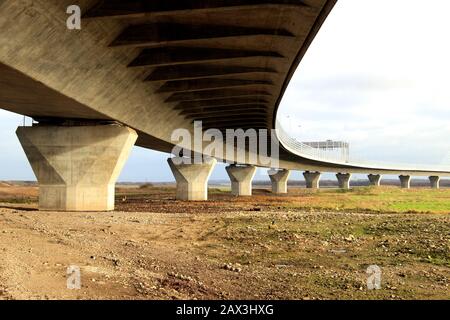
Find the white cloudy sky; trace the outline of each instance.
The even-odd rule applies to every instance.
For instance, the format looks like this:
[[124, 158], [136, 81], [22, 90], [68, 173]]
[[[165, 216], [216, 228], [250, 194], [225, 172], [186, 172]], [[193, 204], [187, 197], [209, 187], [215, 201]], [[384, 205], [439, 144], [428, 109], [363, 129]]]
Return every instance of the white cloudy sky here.
[[336, 6], [304, 58], [283, 100], [279, 116], [294, 135], [303, 140], [320, 139], [342, 139], [350, 142], [354, 153], [364, 158], [393, 161], [428, 163], [450, 162], [450, 91], [449, 87], [450, 65], [450, 22], [448, 18], [450, 2], [445, 0], [432, 0], [424, 2], [417, 0], [339, 0]]
[[[307, 53], [292, 81], [282, 102], [279, 117], [285, 128], [300, 140], [340, 139], [350, 142], [352, 154], [369, 160], [380, 160], [410, 163], [438, 164], [445, 163], [450, 165], [450, 78], [450, 20], [448, 16], [450, 1], [446, 0], [339, 0], [337, 4]], [[15, 179], [35, 179], [14, 133], [15, 129], [23, 120], [20, 116], [0, 110], [0, 180]], [[166, 163], [167, 155], [139, 148], [135, 148], [121, 176], [121, 181], [161, 181], [173, 179]], [[215, 170], [212, 179], [226, 178], [225, 169], [221, 166]], [[301, 177], [298, 172], [293, 178]], [[264, 178], [261, 171], [258, 178]]]

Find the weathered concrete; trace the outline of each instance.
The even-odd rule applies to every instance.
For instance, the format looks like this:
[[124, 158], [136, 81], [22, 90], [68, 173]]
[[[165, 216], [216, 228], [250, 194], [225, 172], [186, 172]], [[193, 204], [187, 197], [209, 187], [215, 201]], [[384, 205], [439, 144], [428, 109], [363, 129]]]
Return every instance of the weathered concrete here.
[[439, 189], [440, 187], [440, 177], [438, 176], [431, 176], [429, 177], [431, 188], [434, 189]]
[[400, 175], [399, 177], [401, 185], [401, 188], [408, 189], [410, 188], [411, 175]]
[[[0, 107], [42, 121], [50, 119], [87, 119], [116, 121], [133, 128], [140, 134], [136, 145], [169, 153], [176, 142], [171, 139], [173, 131], [182, 128], [194, 132], [193, 120], [203, 120], [203, 129], [273, 129], [281, 97], [300, 62], [336, 1], [332, 0], [314, 0], [305, 5], [300, 1], [170, 1], [153, 1], [150, 7], [136, 4], [150, 1], [112, 1], [84, 0], [79, 3], [83, 13], [91, 18], [82, 21], [82, 31], [69, 31], [64, 25], [68, 16], [65, 9], [74, 2], [67, 0], [31, 1], [2, 0], [0, 6]], [[279, 138], [267, 140], [267, 150], [271, 150], [272, 142], [280, 142], [285, 150], [272, 158], [272, 166], [293, 170], [386, 174], [407, 174], [425, 176], [450, 176], [447, 169], [394, 166], [364, 167], [354, 163], [337, 163], [333, 161], [306, 159], [298, 150], [292, 149]], [[232, 154], [224, 153], [220, 160], [266, 166], [266, 157], [260, 157], [255, 161], [243, 161]], [[213, 156], [205, 143], [193, 145], [194, 152]], [[238, 148], [237, 144], [228, 142], [225, 147]], [[246, 150], [246, 158], [252, 155], [253, 150]]]
[[201, 201], [207, 200], [208, 181], [217, 161], [216, 159], [208, 159], [199, 164], [195, 163], [194, 164], [182, 163], [182, 158], [169, 158], [168, 163], [176, 180], [177, 186], [176, 197], [178, 200]]
[[350, 189], [350, 185], [351, 173], [337, 173], [336, 176], [338, 180], [338, 182], [339, 188], [344, 189]]
[[[134, 128], [140, 133], [137, 145], [170, 153], [171, 133], [178, 128], [191, 128], [192, 119], [201, 119], [216, 128], [239, 128], [245, 125], [255, 126], [262, 115], [268, 115], [263, 124], [271, 124], [280, 94], [285, 88], [296, 64], [301, 60], [336, 0], [319, 0], [310, 6], [310, 13], [301, 2], [295, 4], [281, 3], [270, 5], [242, 1], [231, 5], [226, 2], [197, 1], [153, 2], [152, 8], [127, 1], [108, 1], [105, 5], [120, 16], [125, 12], [126, 19], [116, 19], [97, 11], [98, 0], [84, 0], [78, 3], [83, 13], [91, 12], [90, 19], [82, 19], [82, 32], [66, 30], [65, 22], [69, 16], [65, 10], [74, 3], [70, 0], [32, 1], [0, 0], [1, 11], [0, 28], [0, 65], [18, 72], [14, 77], [0, 77], [0, 107], [36, 118], [82, 118], [115, 120]], [[223, 106], [221, 99], [234, 99], [237, 106], [242, 104], [235, 98], [244, 92], [247, 102], [263, 107], [264, 111], [257, 110], [245, 117], [241, 117], [243, 108], [228, 111], [228, 115], [212, 118], [215, 108], [203, 109], [200, 115], [191, 113], [194, 109], [191, 103], [200, 104], [204, 97], [213, 96], [209, 106]], [[163, 14], [163, 20], [148, 19], [128, 14], [136, 10], [158, 15]], [[186, 93], [195, 95], [186, 100], [178, 95]], [[221, 79], [229, 74], [232, 79]], [[65, 104], [57, 103], [62, 100], [69, 101]], [[22, 95], [23, 89], [31, 94]], [[143, 47], [150, 49], [144, 54]], [[128, 37], [130, 31], [135, 36]], [[230, 121], [223, 123], [222, 118]], [[124, 46], [120, 49], [111, 47]]]
[[306, 188], [313, 189], [318, 189], [319, 187], [319, 183], [321, 175], [321, 173], [319, 172], [315, 172], [305, 171], [303, 174], [304, 177], [306, 182]]
[[122, 169], [137, 138], [137, 133], [132, 129], [117, 125], [101, 125], [97, 126], [77, 126], [73, 127], [51, 126], [19, 127], [16, 132], [39, 183], [39, 210], [72, 211], [108, 211], [114, 209], [115, 184]]
[[231, 165], [225, 168], [230, 178], [231, 182], [232, 194], [238, 196], [252, 196], [252, 181], [256, 172], [256, 167], [248, 165], [241, 166], [235, 165]]
[[372, 186], [380, 186], [381, 184], [381, 175], [379, 174], [370, 174], [368, 175], [369, 183]]
[[272, 192], [276, 194], [283, 194], [287, 193], [287, 182], [290, 175], [290, 171], [285, 169], [275, 170], [277, 169], [273, 169], [268, 171], [269, 177], [271, 181], [272, 185]]

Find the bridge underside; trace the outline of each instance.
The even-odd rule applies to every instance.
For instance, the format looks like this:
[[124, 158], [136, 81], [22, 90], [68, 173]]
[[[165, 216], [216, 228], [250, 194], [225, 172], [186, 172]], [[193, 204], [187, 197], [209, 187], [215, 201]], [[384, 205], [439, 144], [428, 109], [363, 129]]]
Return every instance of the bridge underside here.
[[[178, 128], [192, 129], [192, 122], [201, 120], [204, 129], [215, 128], [222, 130], [236, 128], [272, 129], [274, 125], [276, 112], [283, 93], [294, 71], [335, 2], [324, 0], [231, 0], [227, 1], [209, 0], [180, 1], [168, 0], [105, 1], [87, 0], [80, 2], [83, 15], [81, 31], [66, 29], [67, 7], [72, 4], [70, 0], [53, 0], [38, 2], [5, 0], [0, 5], [0, 67], [1, 71], [0, 107], [11, 111], [29, 116], [40, 122], [59, 122], [64, 119], [109, 121], [113, 120], [133, 128], [140, 134], [136, 145], [166, 152], [172, 149], [171, 133]], [[298, 166], [298, 161], [289, 165]]]
[[[202, 120], [203, 129], [214, 128], [221, 130], [237, 128], [274, 129], [277, 109], [288, 83], [305, 53], [336, 1], [332, 0], [140, 0], [78, 1], [83, 13], [82, 30], [68, 30], [66, 26], [67, 7], [73, 4], [71, 0], [24, 1], [4, 0], [0, 4], [0, 108], [29, 116], [42, 123], [57, 124], [66, 121], [116, 122], [134, 129], [138, 134], [137, 145], [169, 153], [173, 146], [171, 135], [175, 129], [185, 128], [191, 131], [193, 121]], [[368, 168], [358, 167], [308, 159], [282, 147], [280, 151], [280, 168], [292, 169], [353, 172], [367, 172]], [[408, 173], [409, 171], [369, 168], [372, 173]], [[416, 171], [419, 176], [431, 173]], [[236, 160], [224, 157], [228, 161]]]

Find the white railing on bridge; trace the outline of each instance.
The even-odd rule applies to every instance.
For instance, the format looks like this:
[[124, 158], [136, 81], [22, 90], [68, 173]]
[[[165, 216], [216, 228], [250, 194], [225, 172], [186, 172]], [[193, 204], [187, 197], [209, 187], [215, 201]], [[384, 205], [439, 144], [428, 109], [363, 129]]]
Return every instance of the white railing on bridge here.
[[350, 153], [333, 150], [329, 150], [322, 148], [316, 148], [299, 141], [291, 136], [284, 130], [279, 121], [277, 121], [275, 130], [278, 139], [284, 147], [293, 153], [308, 159], [337, 164], [376, 169], [398, 171], [435, 171], [450, 172], [450, 165], [427, 165], [417, 164], [395, 163], [368, 161], [356, 157]]

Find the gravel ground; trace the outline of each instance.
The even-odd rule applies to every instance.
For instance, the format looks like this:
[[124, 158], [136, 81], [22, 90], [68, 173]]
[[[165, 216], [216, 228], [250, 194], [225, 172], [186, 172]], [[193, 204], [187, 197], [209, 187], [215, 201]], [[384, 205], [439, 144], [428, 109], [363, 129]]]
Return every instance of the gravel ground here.
[[[252, 198], [235, 198], [219, 190], [211, 193], [211, 201], [194, 203], [174, 201], [172, 188], [150, 188], [145, 190], [129, 188], [118, 192], [117, 211], [105, 213], [73, 213], [39, 212], [35, 201], [36, 188], [28, 193], [24, 204], [5, 200], [0, 205], [0, 299], [350, 299], [450, 299], [450, 216], [446, 214], [400, 214], [303, 209], [284, 205], [290, 198], [272, 196], [260, 189]], [[81, 268], [81, 290], [67, 290], [67, 268], [73, 264]], [[366, 270], [372, 264], [381, 268], [381, 290], [368, 290]]]

